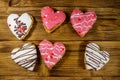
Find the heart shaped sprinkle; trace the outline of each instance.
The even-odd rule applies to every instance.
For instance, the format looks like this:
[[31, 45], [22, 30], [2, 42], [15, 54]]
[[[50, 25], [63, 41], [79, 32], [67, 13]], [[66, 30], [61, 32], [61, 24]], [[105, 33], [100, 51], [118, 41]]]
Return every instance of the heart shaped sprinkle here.
[[97, 44], [93, 43], [88, 43], [90, 44], [87, 44], [85, 55], [85, 59], [84, 60], [86, 68], [86, 69], [91, 70], [91, 69], [98, 70], [102, 68], [107, 62], [108, 64], [108, 62], [110, 58], [109, 57], [109, 53], [105, 51], [101, 51], [99, 46]]
[[88, 11], [85, 13], [84, 13], [81, 11], [77, 9], [73, 10], [73, 11], [70, 18], [72, 25], [72, 26], [78, 34], [79, 35], [82, 37], [84, 37], [87, 32], [91, 29], [97, 18], [96, 13], [92, 11]]
[[19, 40], [24, 39], [29, 32], [32, 26], [33, 20], [33, 19], [28, 13], [24, 13], [20, 16], [17, 14], [10, 14], [7, 19], [8, 26], [12, 32]]
[[58, 27], [65, 21], [66, 17], [65, 13], [62, 11], [60, 11], [54, 12], [53, 8], [49, 7], [44, 7], [43, 9], [42, 7], [41, 14], [42, 20], [45, 30], [49, 33], [53, 31]]
[[17, 48], [13, 49], [11, 53], [12, 53], [11, 57], [14, 62], [24, 68], [28, 70], [33, 71], [36, 63], [37, 57], [37, 51], [35, 45], [31, 43], [27, 43], [25, 44], [24, 44], [22, 48]]
[[64, 44], [63, 44], [60, 42], [53, 43], [55, 44], [53, 45], [50, 41], [44, 40], [41, 42], [40, 41], [39, 48], [40, 52], [46, 66], [50, 69], [62, 58], [65, 53], [65, 48]]

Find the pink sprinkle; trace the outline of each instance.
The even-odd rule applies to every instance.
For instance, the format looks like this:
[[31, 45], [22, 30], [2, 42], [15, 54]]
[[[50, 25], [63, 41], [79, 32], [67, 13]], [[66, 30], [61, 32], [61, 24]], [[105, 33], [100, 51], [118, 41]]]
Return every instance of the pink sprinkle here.
[[43, 16], [43, 18], [46, 18], [46, 16]]
[[[64, 54], [65, 52], [65, 48], [64, 44], [60, 43], [62, 42], [57, 42], [53, 44], [49, 41], [45, 40], [41, 41], [43, 42], [40, 42], [39, 47], [40, 53], [43, 53], [41, 55], [45, 63], [45, 64], [48, 68], [52, 68], [61, 58]], [[62, 50], [63, 50], [63, 51], [62, 52]], [[44, 55], [43, 56], [43, 54], [44, 54]]]
[[[66, 18], [66, 16], [64, 12], [63, 11], [59, 11], [55, 12], [54, 11], [51, 7], [44, 7], [44, 9], [43, 7], [41, 11], [42, 21], [45, 28], [46, 29], [50, 31], [51, 30], [55, 28], [53, 27], [59, 26], [63, 23]], [[49, 23], [46, 23], [47, 22]]]
[[[75, 9], [76, 10], [72, 10], [74, 11], [72, 12], [70, 20], [71, 20], [72, 26], [78, 34], [79, 35], [82, 37], [93, 27], [93, 25], [95, 22], [97, 18], [96, 13], [92, 11], [89, 11], [85, 13], [84, 14], [81, 10]], [[79, 15], [78, 16], [78, 14], [79, 14]], [[76, 15], [77, 15], [77, 16], [76, 17]]]
[[64, 48], [62, 48], [62, 51], [64, 51]]

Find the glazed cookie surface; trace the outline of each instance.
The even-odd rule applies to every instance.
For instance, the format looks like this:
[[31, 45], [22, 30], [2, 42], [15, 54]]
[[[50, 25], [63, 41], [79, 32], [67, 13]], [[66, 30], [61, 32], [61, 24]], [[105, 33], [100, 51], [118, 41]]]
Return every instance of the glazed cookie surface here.
[[11, 56], [12, 60], [17, 64], [22, 67], [28, 70], [33, 71], [34, 70], [37, 59], [37, 53], [36, 46], [34, 44], [30, 43], [25, 43], [27, 44], [24, 44], [22, 48], [17, 48], [13, 49], [11, 53], [12, 53]]
[[65, 47], [63, 43], [59, 42], [57, 42], [53, 44], [49, 41], [45, 40], [44, 39], [41, 43], [40, 41], [39, 47], [40, 53], [46, 66], [50, 69], [62, 58], [65, 53]]
[[65, 21], [66, 17], [65, 13], [62, 11], [58, 11], [54, 12], [53, 8], [49, 7], [43, 7], [41, 11], [41, 14], [43, 25], [46, 31], [49, 33], [53, 31], [58, 27]]
[[109, 57], [109, 53], [105, 51], [101, 51], [99, 46], [97, 44], [93, 43], [88, 43], [90, 44], [87, 44], [85, 55], [84, 61], [85, 63], [86, 69], [91, 70], [92, 69], [96, 70], [100, 70], [107, 62], [108, 64], [108, 62], [110, 58]]
[[93, 27], [93, 25], [95, 22], [97, 18], [96, 13], [94, 11], [90, 11], [90, 10], [84, 13], [80, 10], [78, 9], [77, 9], [73, 10], [73, 11], [70, 18], [72, 25], [73, 29], [74, 28], [78, 35], [81, 35], [79, 36], [84, 37], [87, 32]]
[[7, 19], [7, 22], [8, 26], [13, 34], [20, 40], [24, 39], [27, 35], [29, 32], [32, 26], [33, 22], [33, 20], [32, 15], [31, 17], [28, 13], [24, 13], [20, 16], [17, 14], [10, 14]]

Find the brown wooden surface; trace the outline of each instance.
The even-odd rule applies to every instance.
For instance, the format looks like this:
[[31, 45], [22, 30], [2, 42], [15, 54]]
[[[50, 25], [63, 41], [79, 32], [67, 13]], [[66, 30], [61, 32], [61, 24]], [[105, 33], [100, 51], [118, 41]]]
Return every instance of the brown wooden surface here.
[[[120, 80], [120, 0], [0, 0], [0, 80]], [[38, 45], [41, 40], [46, 39], [47, 39], [52, 41], [53, 42], [60, 41], [64, 43], [66, 47], [67, 50], [65, 55], [61, 61], [55, 65], [55, 67], [51, 70], [47, 70], [44, 64], [40, 58], [40, 54], [39, 56], [37, 64], [36, 69], [34, 72], [28, 71], [15, 64], [11, 59], [10, 56], [11, 49], [22, 46], [25, 42], [32, 42]], [[107, 50], [110, 54], [110, 60], [108, 64], [104, 66], [101, 70], [97, 71], [91, 71], [85, 70], [83, 60], [84, 52], [86, 45], [89, 42], [94, 42], [100, 45], [102, 49]], [[14, 37], [10, 30], [9, 29], [6, 22], [7, 16], [11, 13], [16, 13], [20, 14], [26, 12], [27, 12], [34, 16], [35, 22], [32, 29], [29, 34], [24, 41], [20, 41]], [[80, 38], [76, 33], [71, 26], [69, 19], [71, 13], [74, 8], [82, 9], [84, 11], [85, 11], [89, 9], [95, 11], [98, 17], [98, 18], [94, 26], [88, 33], [84, 38]], [[57, 10], [61, 10], [65, 12], [67, 16], [67, 19], [61, 27], [50, 34], [46, 33], [44, 29], [41, 21], [40, 12], [41, 8], [45, 6], [51, 6]]]

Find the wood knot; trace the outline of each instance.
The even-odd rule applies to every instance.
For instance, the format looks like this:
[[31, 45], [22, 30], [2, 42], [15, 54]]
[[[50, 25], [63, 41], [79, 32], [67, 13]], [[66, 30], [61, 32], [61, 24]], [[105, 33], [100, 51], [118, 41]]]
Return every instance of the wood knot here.
[[17, 4], [22, 0], [9, 0], [8, 5], [10, 7], [13, 5]]

